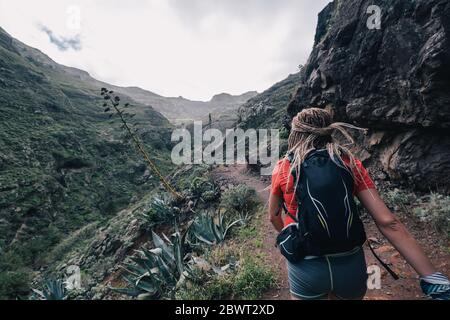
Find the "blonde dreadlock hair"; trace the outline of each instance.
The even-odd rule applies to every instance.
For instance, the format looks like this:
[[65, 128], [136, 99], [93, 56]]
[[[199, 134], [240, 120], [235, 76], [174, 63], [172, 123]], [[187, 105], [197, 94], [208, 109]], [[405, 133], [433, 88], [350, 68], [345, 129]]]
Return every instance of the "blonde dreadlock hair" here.
[[[325, 149], [327, 150], [331, 158], [338, 166], [343, 167], [350, 173], [355, 181], [355, 171], [363, 181], [361, 172], [357, 166], [355, 158], [347, 146], [354, 144], [354, 140], [351, 135], [347, 132], [346, 128], [351, 129], [365, 131], [366, 133], [367, 129], [360, 128], [347, 123], [337, 122], [333, 122], [333, 113], [327, 110], [318, 108], [309, 108], [302, 111], [293, 119], [291, 133], [288, 140], [288, 147], [289, 151], [293, 156], [293, 161], [291, 164], [291, 172], [295, 171], [299, 173], [302, 164], [310, 152], [314, 150]], [[336, 141], [335, 133], [339, 133], [349, 142], [343, 145]], [[297, 188], [299, 179], [297, 181], [295, 188]], [[345, 158], [347, 162], [342, 161]]]

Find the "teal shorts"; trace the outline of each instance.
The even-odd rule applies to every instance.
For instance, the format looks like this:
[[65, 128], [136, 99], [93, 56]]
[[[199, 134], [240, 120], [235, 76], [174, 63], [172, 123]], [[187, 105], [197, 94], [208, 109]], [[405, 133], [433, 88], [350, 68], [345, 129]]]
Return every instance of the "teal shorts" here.
[[308, 257], [297, 263], [292, 263], [288, 262], [288, 270], [290, 289], [292, 295], [297, 298], [307, 300], [325, 299], [331, 294], [339, 299], [350, 300], [362, 299], [365, 295], [367, 291], [367, 267], [363, 249], [358, 247], [349, 252], [319, 257]]

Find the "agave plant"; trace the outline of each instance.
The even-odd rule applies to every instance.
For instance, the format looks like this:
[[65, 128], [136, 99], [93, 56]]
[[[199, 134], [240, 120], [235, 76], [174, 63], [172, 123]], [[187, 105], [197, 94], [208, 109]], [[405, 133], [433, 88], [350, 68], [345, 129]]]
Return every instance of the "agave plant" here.
[[151, 202], [148, 212], [144, 214], [145, 219], [149, 221], [150, 223], [161, 222], [173, 221], [180, 212], [179, 208], [172, 205], [172, 200], [167, 197], [155, 197]]
[[192, 224], [190, 230], [196, 239], [208, 245], [215, 245], [220, 244], [224, 242], [228, 233], [231, 228], [237, 224], [242, 222], [241, 218], [228, 224], [225, 223], [224, 217], [221, 213], [216, 217], [206, 213], [207, 214], [202, 214], [195, 219]]
[[220, 192], [216, 185], [212, 182], [203, 178], [196, 177], [192, 182], [189, 190], [192, 198], [196, 202], [201, 201], [205, 203], [210, 202], [218, 198]]
[[43, 285], [43, 289], [41, 290], [36, 289], [32, 289], [33, 293], [30, 298], [30, 300], [67, 300], [68, 296], [68, 292], [63, 282], [59, 280], [46, 280]]
[[184, 250], [186, 233], [182, 235], [177, 229], [175, 233], [172, 237], [172, 241], [163, 235], [164, 239], [152, 231], [152, 235], [155, 248], [151, 250], [143, 250], [137, 251], [137, 255], [131, 258], [131, 263], [124, 264], [125, 273], [122, 278], [128, 283], [128, 288], [112, 288], [114, 291], [143, 300], [172, 298], [174, 297], [177, 286], [188, 278], [195, 276]]

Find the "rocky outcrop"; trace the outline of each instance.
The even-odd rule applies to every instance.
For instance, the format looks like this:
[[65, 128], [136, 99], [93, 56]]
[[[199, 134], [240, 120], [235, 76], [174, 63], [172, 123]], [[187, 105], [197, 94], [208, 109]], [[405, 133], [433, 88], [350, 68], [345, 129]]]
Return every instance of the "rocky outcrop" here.
[[[448, 191], [450, 183], [450, 34], [450, 0], [389, 1], [337, 0], [330, 4], [320, 13], [314, 49], [303, 71], [300, 86], [288, 108], [289, 120], [301, 110], [310, 106], [328, 107], [334, 109], [337, 120], [347, 121], [370, 128], [369, 135], [364, 138], [364, 150], [360, 150], [360, 155], [367, 164], [381, 169], [386, 179], [397, 181], [425, 190], [440, 188]], [[381, 10], [381, 25], [379, 29], [368, 29], [367, 22], [373, 13], [367, 13], [369, 6], [376, 4]]]
[[285, 117], [285, 110], [286, 106], [292, 98], [292, 94], [301, 79], [301, 73], [296, 73], [290, 75], [285, 79], [275, 84], [271, 87], [263, 92], [248, 100], [243, 106], [239, 108], [239, 127], [244, 129], [257, 128], [262, 128], [266, 129], [273, 128], [280, 128]]

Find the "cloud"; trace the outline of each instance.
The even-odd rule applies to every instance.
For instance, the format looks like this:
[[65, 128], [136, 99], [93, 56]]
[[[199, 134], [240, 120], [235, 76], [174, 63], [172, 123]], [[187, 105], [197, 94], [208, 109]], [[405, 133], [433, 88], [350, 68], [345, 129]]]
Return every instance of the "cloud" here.
[[60, 51], [66, 51], [70, 49], [75, 50], [73, 51], [78, 51], [82, 50], [82, 45], [80, 37], [80, 35], [78, 34], [72, 37], [64, 37], [56, 35], [54, 32], [44, 25], [40, 24], [38, 28], [47, 35], [51, 43], [55, 45]]
[[[253, 90], [262, 91], [296, 71], [298, 65], [306, 62], [313, 45], [318, 13], [330, 0], [93, 0], [42, 0], [38, 1], [20, 0], [0, 0], [0, 19], [2, 27], [19, 40], [44, 52], [58, 63], [85, 70], [100, 80], [122, 86], [137, 86], [165, 96], [182, 96], [195, 100], [210, 100], [212, 96], [220, 92], [235, 94]], [[74, 6], [79, 6], [80, 29], [70, 28], [74, 11], [68, 10]], [[46, 28], [35, 28], [39, 23]]]

